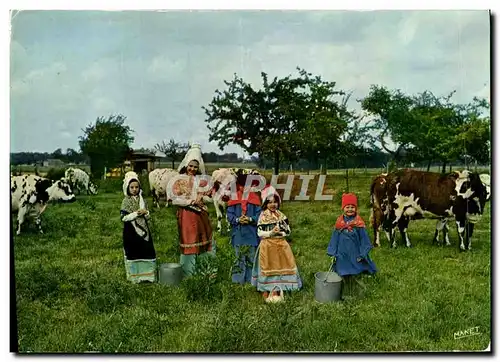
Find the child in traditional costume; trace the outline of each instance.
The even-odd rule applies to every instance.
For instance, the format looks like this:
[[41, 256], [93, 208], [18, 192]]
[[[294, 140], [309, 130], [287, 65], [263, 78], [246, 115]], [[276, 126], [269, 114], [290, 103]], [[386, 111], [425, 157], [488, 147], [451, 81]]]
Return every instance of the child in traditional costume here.
[[262, 207], [262, 211], [259, 217], [257, 228], [258, 235], [261, 239], [255, 256], [252, 274], [252, 285], [256, 286], [258, 291], [261, 292], [266, 302], [281, 302], [284, 298], [283, 292], [297, 290], [302, 287], [302, 281], [300, 277], [294, 256], [290, 246], [285, 238], [291, 233], [287, 216], [279, 210], [281, 200], [279, 195], [273, 187], [269, 186], [264, 189], [261, 194], [263, 202]]
[[121, 219], [123, 223], [123, 239], [124, 257], [126, 270], [127, 280], [137, 283], [145, 281], [150, 282], [155, 282], [157, 269], [155, 250], [151, 233], [148, 223], [150, 217], [146, 202], [142, 196], [142, 191], [139, 180], [134, 177], [125, 177], [123, 184], [123, 188], [124, 198], [121, 205]]
[[261, 201], [259, 195], [253, 192], [249, 192], [245, 193], [244, 187], [246, 182], [247, 175], [239, 175], [236, 180], [236, 185], [237, 191], [236, 198], [228, 201], [227, 216], [229, 222], [232, 227], [231, 238], [231, 244], [235, 251], [237, 260], [232, 270], [232, 282], [241, 284], [250, 283], [252, 274], [253, 263], [255, 256], [256, 249], [259, 244], [259, 238], [257, 234], [257, 224], [261, 211]]
[[[178, 169], [180, 175], [187, 175], [187, 178], [178, 180], [173, 184], [173, 190], [172, 203], [178, 206], [177, 215], [180, 250], [181, 253], [180, 260], [185, 276], [189, 276], [195, 273], [197, 262], [200, 258], [204, 258], [208, 256], [215, 256], [216, 247], [213, 235], [211, 223], [209, 219], [208, 210], [202, 198], [210, 191], [203, 193], [192, 189], [196, 187], [195, 176], [205, 174], [204, 163], [202, 157], [201, 148], [199, 144], [193, 144], [186, 154]], [[201, 180], [198, 186], [203, 187], [207, 184], [207, 180]]]
[[377, 268], [369, 255], [372, 246], [363, 220], [357, 212], [357, 198], [355, 194], [349, 193], [342, 196], [342, 206], [343, 214], [338, 217], [327, 250], [327, 254], [333, 258], [333, 270], [342, 277], [347, 277], [359, 274], [365, 272], [372, 274], [376, 272]]

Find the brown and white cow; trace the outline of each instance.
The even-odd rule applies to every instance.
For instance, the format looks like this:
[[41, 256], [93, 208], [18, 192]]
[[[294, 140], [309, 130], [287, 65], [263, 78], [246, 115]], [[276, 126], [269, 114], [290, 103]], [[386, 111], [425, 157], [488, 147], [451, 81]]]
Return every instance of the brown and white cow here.
[[[212, 197], [217, 216], [217, 230], [220, 234], [222, 230], [222, 222], [223, 216], [226, 220], [226, 225], [228, 233], [231, 231], [231, 226], [227, 219], [227, 203], [231, 196], [231, 185], [236, 185], [237, 176], [244, 175], [261, 175], [256, 169], [232, 168], [220, 168], [212, 172]], [[232, 187], [235, 191], [235, 187]]]
[[403, 240], [409, 248], [411, 244], [407, 232], [410, 219], [433, 218], [439, 219], [437, 224], [433, 242], [437, 242], [439, 231], [443, 230], [445, 243], [449, 245], [447, 221], [455, 220], [460, 241], [460, 250], [471, 249], [471, 238], [475, 224], [479, 221], [483, 213], [485, 204], [489, 198], [489, 186], [484, 183], [485, 177], [474, 172], [466, 171], [444, 174], [407, 169], [377, 176], [371, 184], [371, 196], [372, 210], [370, 218], [374, 232], [374, 244], [380, 246], [380, 229], [383, 228], [392, 246], [396, 247], [395, 234], [395, 226], [399, 228]]
[[179, 171], [168, 168], [164, 168], [160, 169], [155, 169], [150, 172], [148, 176], [149, 180], [150, 190], [153, 198], [153, 202], [157, 205], [158, 209], [160, 206], [159, 202], [161, 197], [164, 196], [166, 204], [165, 205], [167, 208], [169, 205], [169, 198], [167, 194], [167, 187], [171, 179], [180, 174], [177, 172]]

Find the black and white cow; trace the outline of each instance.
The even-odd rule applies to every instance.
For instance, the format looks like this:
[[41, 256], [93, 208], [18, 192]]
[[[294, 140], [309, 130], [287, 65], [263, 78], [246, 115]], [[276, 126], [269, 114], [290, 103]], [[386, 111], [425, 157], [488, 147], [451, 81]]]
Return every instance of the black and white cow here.
[[395, 236], [395, 226], [399, 228], [403, 240], [409, 248], [411, 244], [407, 232], [410, 219], [433, 218], [438, 219], [433, 242], [438, 242], [438, 235], [441, 230], [444, 234], [444, 241], [449, 245], [447, 221], [455, 220], [460, 241], [460, 250], [471, 249], [471, 238], [475, 224], [479, 221], [483, 213], [485, 204], [489, 199], [489, 176], [467, 171], [444, 174], [406, 169], [387, 174], [381, 174], [374, 179], [371, 185], [371, 197], [372, 209], [370, 219], [372, 223], [374, 232], [374, 244], [380, 246], [380, 229], [383, 228], [392, 246], [396, 247]]
[[18, 225], [16, 234], [19, 235], [21, 231], [21, 225], [29, 218], [34, 218], [35, 222], [38, 227], [40, 233], [43, 233], [41, 226], [40, 216], [45, 210], [49, 201], [59, 201], [72, 202], [76, 200], [69, 184], [62, 180], [57, 181], [53, 181], [34, 175], [26, 175], [22, 176], [11, 176], [11, 212], [17, 212], [17, 217]]
[[217, 230], [220, 234], [222, 230], [222, 219], [225, 218], [228, 234], [232, 227], [227, 219], [227, 203], [230, 199], [231, 195], [231, 184], [235, 184], [238, 177], [242, 175], [261, 175], [256, 169], [232, 168], [220, 168], [212, 172], [212, 181], [213, 185], [212, 192], [212, 197], [217, 216]]
[[90, 176], [84, 171], [78, 168], [74, 168], [70, 167], [65, 172], [65, 178], [66, 180], [74, 190], [78, 190], [79, 195], [83, 189], [87, 194], [95, 195], [98, 193], [96, 185], [90, 180]]

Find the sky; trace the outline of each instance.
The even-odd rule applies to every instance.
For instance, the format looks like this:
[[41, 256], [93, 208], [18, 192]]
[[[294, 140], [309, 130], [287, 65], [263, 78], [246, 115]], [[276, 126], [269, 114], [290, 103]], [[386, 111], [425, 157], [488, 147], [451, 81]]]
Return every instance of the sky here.
[[270, 77], [296, 74], [297, 66], [336, 83], [340, 89], [353, 92], [351, 108], [360, 109], [356, 100], [366, 96], [372, 83], [414, 94], [428, 90], [437, 95], [446, 95], [456, 89], [455, 102], [469, 103], [474, 96], [490, 99], [490, 17], [488, 11], [337, 11], [333, 10], [313, 11], [298, 10], [278, 11], [82, 11], [19, 11], [11, 19], [10, 70], [10, 93], [11, 151], [52, 152], [58, 148], [79, 148], [78, 139], [87, 125], [94, 123], [97, 117], [120, 113], [127, 117], [127, 123], [134, 131], [134, 148], [151, 148], [157, 143], [173, 138], [181, 142], [199, 142], [203, 152], [236, 152], [241, 156], [249, 157], [237, 146], [229, 146], [221, 151], [215, 142], [208, 143], [209, 133], [202, 108], [210, 103], [217, 89], [225, 89], [223, 81], [232, 79], [235, 73], [256, 87], [261, 85], [260, 72], [266, 72]]

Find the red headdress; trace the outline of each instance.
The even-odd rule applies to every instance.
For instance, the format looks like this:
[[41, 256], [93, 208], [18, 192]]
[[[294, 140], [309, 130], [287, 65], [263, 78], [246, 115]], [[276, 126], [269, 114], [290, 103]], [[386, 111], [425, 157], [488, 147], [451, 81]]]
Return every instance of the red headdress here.
[[[335, 224], [335, 228], [339, 230], [347, 229], [351, 232], [353, 227], [366, 227], [364, 220], [357, 213], [353, 220], [346, 222], [344, 219], [344, 215], [340, 215], [337, 219]], [[346, 193], [348, 194], [343, 194], [342, 199], [342, 209], [348, 205], [354, 205], [357, 211], [358, 203], [356, 195], [352, 193]]]

